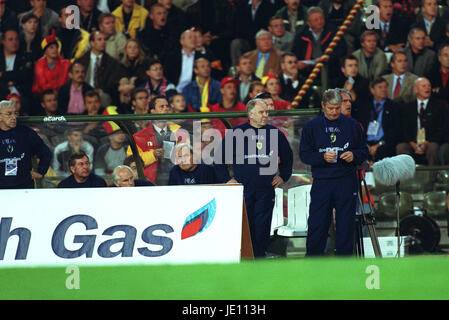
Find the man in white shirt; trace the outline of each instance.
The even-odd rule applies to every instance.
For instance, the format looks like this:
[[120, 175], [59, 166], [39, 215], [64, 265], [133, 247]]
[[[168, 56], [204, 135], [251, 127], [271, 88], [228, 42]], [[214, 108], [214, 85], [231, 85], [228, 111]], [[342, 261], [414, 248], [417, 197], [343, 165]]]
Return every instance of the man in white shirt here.
[[404, 127], [404, 132], [403, 143], [398, 144], [396, 150], [398, 154], [408, 154], [414, 157], [417, 162], [424, 162], [429, 165], [438, 165], [439, 161], [438, 154], [439, 146], [443, 139], [444, 119], [445, 105], [439, 100], [431, 97], [432, 88], [430, 82], [427, 78], [418, 78], [415, 82], [414, 88], [417, 99], [404, 106], [402, 116]]

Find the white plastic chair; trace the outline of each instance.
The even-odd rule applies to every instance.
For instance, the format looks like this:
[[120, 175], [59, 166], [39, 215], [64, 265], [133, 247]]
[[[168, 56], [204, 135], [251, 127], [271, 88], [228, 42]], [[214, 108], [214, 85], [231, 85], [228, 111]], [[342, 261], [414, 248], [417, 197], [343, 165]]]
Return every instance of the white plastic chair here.
[[270, 235], [272, 236], [278, 228], [285, 225], [285, 223], [283, 213], [283, 189], [281, 188], [276, 188], [275, 191], [275, 204], [273, 210], [272, 218]]
[[311, 185], [302, 185], [288, 190], [288, 222], [286, 226], [282, 226], [277, 229], [277, 235], [285, 237], [307, 237], [307, 232], [308, 226], [307, 222], [309, 214], [310, 199], [310, 195]]

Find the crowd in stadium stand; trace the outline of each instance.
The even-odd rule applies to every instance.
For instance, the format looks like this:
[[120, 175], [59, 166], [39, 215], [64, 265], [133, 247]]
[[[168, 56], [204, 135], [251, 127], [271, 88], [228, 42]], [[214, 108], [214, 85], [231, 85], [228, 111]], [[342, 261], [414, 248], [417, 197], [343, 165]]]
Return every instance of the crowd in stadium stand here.
[[[60, 116], [65, 115], [136, 114], [184, 112], [244, 111], [247, 102], [261, 92], [271, 93], [274, 109], [291, 109], [293, 100], [356, 2], [352, 0], [40, 0], [21, 1], [0, 0], [0, 100], [14, 100], [18, 115]], [[380, 19], [378, 28], [368, 29], [364, 9], [357, 13], [310, 89], [295, 108], [320, 108], [320, 93], [329, 88], [342, 88], [352, 101], [352, 110], [348, 115], [359, 121], [366, 135], [372, 162], [401, 153], [413, 155], [417, 162], [430, 165], [449, 164], [449, 1], [425, 0], [376, 0]], [[88, 157], [90, 169], [100, 175], [111, 174], [132, 153], [122, 132], [113, 122], [91, 123], [62, 132], [42, 130], [38, 133], [53, 153], [51, 168], [54, 175], [66, 177], [70, 174], [68, 162], [73, 153], [84, 152]], [[156, 169], [169, 165], [160, 150], [171, 133], [184, 125], [182, 121], [135, 121], [130, 131], [134, 136], [148, 179], [157, 184], [168, 184], [170, 169], [165, 170], [167, 176], [155, 176]], [[73, 11], [66, 9], [73, 5], [79, 6], [80, 28], [74, 27]], [[113, 179], [120, 179], [118, 173], [128, 174], [129, 168], [120, 167]], [[218, 123], [210, 120], [202, 123], [223, 130]], [[91, 139], [96, 136], [107, 136], [107, 141]]]

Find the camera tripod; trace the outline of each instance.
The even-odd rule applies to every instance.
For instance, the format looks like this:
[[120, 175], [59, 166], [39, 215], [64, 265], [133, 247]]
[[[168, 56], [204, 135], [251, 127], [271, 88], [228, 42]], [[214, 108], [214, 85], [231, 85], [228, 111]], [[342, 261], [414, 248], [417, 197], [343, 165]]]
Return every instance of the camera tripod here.
[[[358, 197], [360, 209], [360, 214], [356, 214], [356, 228], [355, 237], [356, 245], [355, 247], [357, 256], [361, 257], [365, 256], [364, 250], [363, 239], [363, 226], [366, 226], [370, 237], [374, 252], [376, 258], [381, 258], [382, 256], [380, 247], [376, 233], [375, 226], [374, 209], [372, 204], [370, 200], [371, 196], [369, 191], [365, 180], [364, 175], [363, 169], [358, 169], [357, 172], [359, 183]], [[365, 212], [363, 200], [363, 189], [368, 198], [369, 212]]]

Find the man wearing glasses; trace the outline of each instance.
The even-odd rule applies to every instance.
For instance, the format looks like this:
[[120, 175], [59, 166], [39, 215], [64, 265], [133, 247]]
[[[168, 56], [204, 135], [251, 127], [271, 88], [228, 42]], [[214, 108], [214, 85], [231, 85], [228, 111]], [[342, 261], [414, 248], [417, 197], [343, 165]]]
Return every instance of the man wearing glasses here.
[[[15, 108], [13, 102], [9, 101], [0, 101], [0, 189], [21, 189], [34, 188], [33, 178], [43, 178], [49, 167], [52, 155], [49, 149], [35, 131], [27, 127], [21, 125], [17, 126], [17, 117]], [[32, 171], [32, 159], [35, 155], [39, 160], [37, 171]]]

